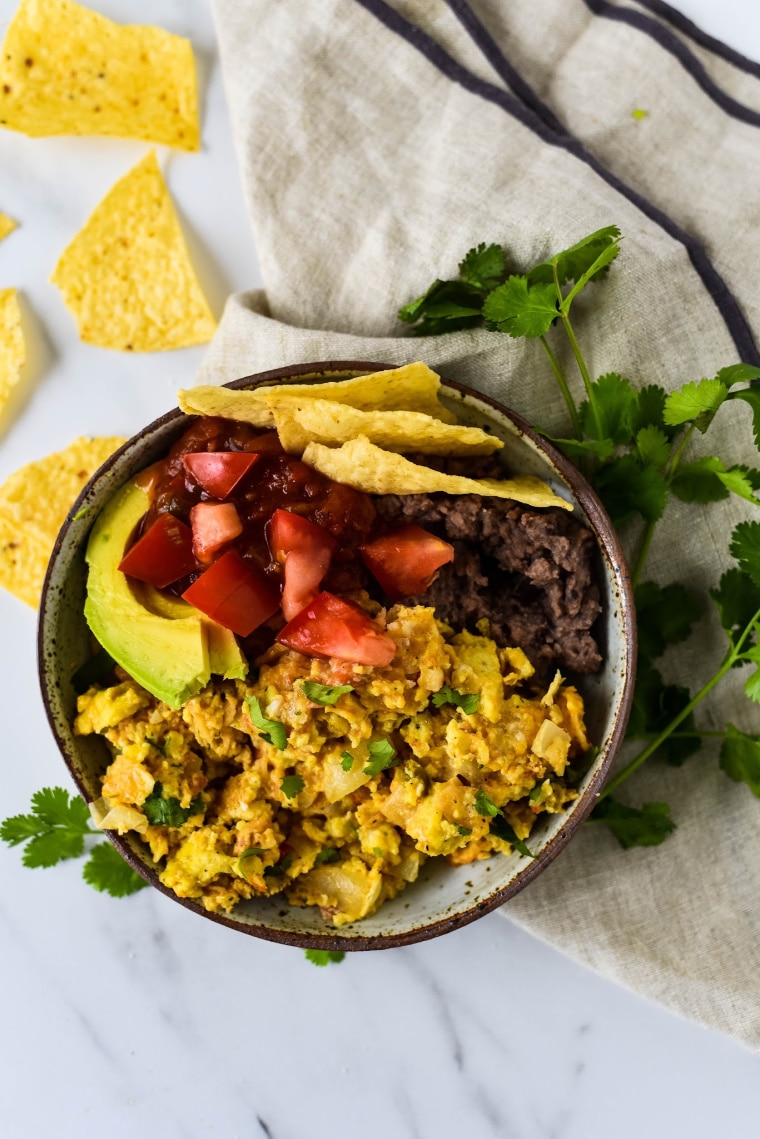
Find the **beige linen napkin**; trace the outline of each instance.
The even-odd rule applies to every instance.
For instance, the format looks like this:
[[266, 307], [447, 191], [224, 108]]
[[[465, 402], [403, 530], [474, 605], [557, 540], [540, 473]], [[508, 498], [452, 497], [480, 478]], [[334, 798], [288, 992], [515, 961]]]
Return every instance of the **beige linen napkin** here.
[[[636, 381], [674, 387], [738, 360], [759, 363], [752, 329], [760, 332], [758, 265], [751, 238], [760, 221], [760, 82], [750, 66], [723, 52], [655, 0], [622, 6], [579, 0], [403, 0], [392, 7], [382, 0], [214, 0], [220, 44], [241, 169], [266, 288], [232, 297], [198, 380], [219, 383], [259, 370], [310, 360], [366, 359], [399, 363], [422, 357], [447, 375], [500, 398], [547, 431], [567, 430], [564, 409], [545, 359], [535, 344], [476, 329], [418, 341], [403, 334], [394, 312], [437, 276], [453, 276], [462, 253], [479, 241], [504, 243], [517, 266], [529, 265], [604, 225], [618, 224], [625, 235], [624, 251], [603, 285], [583, 295], [579, 327], [593, 372], [619, 370]], [[760, 1047], [760, 802], [718, 770], [716, 751], [707, 747], [678, 771], [650, 760], [620, 796], [635, 805], [653, 799], [670, 801], [678, 828], [662, 847], [623, 852], [608, 832], [590, 827], [503, 913], [580, 961], [696, 1020]], [[660, 526], [646, 575], [664, 584], [677, 578], [704, 592], [726, 566], [730, 528], [753, 509], [734, 500], [701, 509], [673, 504]], [[697, 685], [712, 673], [722, 652], [722, 636], [714, 618], [706, 616], [691, 638], [665, 658], [665, 678]], [[741, 695], [741, 677], [735, 673], [701, 709], [700, 724], [711, 729], [730, 719], [744, 730], [760, 731], [760, 715]], [[747, 409], [735, 401], [711, 430], [709, 447], [736, 462], [755, 462]]]

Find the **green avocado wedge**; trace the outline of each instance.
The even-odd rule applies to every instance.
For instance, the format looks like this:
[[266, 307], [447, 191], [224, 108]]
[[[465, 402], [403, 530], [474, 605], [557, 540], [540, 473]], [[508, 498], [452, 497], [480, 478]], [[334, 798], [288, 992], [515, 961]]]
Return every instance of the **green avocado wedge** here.
[[189, 615], [173, 617], [159, 615], [145, 606], [133, 590], [129, 580], [118, 568], [130, 535], [149, 507], [148, 494], [133, 483], [129, 483], [114, 495], [96, 521], [88, 542], [86, 558], [89, 567], [85, 616], [92, 633], [103, 647], [124, 670], [153, 695], [173, 708], [178, 708], [207, 684], [211, 674], [206, 621], [198, 611], [178, 600], [177, 606], [185, 605]]

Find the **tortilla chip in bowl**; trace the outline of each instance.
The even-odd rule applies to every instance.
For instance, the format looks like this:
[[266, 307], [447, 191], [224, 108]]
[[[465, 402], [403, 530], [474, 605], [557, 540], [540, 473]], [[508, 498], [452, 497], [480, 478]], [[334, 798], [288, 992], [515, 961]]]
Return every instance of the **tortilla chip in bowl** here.
[[[513, 412], [459, 384], [444, 380], [439, 391], [445, 415], [442, 419], [486, 434], [503, 444], [494, 451], [504, 468], [504, 480], [520, 480], [534, 490], [541, 482], [552, 500], [560, 499], [593, 533], [602, 607], [598, 630], [604, 664], [596, 674], [573, 678], [585, 702], [587, 735], [593, 746], [573, 788], [577, 795], [562, 812], [543, 815], [530, 836], [530, 857], [519, 850], [455, 866], [442, 857], [425, 860], [415, 881], [363, 919], [332, 928], [316, 906], [287, 905], [282, 894], [240, 902], [230, 913], [213, 912], [188, 897], [180, 897], [158, 878], [161, 870], [138, 835], [108, 835], [126, 859], [149, 883], [195, 912], [234, 929], [266, 939], [307, 948], [357, 950], [397, 947], [449, 932], [494, 909], [525, 887], [557, 856], [591, 811], [622, 741], [632, 700], [636, 649], [633, 601], [629, 576], [617, 537], [596, 495], [571, 463]], [[99, 735], [75, 735], [76, 699], [72, 678], [91, 653], [91, 638], [83, 616], [87, 572], [84, 555], [90, 529], [116, 490], [164, 456], [190, 425], [189, 415], [174, 410], [145, 428], [114, 455], [87, 485], [60, 533], [46, 579], [40, 614], [39, 660], [42, 689], [50, 723], [64, 759], [87, 802], [101, 800], [103, 773], [113, 758]], [[289, 389], [296, 384], [299, 401], [312, 385], [317, 396], [321, 385], [389, 369], [387, 365], [351, 361], [297, 365], [243, 378], [219, 390], [219, 399], [271, 387], [273, 408], [283, 405]], [[550, 725], [542, 732], [540, 746], [551, 757], [557, 734]], [[520, 653], [513, 656], [516, 679], [522, 666]], [[327, 865], [319, 868], [327, 881], [332, 869]], [[192, 402], [193, 388], [182, 397]]]

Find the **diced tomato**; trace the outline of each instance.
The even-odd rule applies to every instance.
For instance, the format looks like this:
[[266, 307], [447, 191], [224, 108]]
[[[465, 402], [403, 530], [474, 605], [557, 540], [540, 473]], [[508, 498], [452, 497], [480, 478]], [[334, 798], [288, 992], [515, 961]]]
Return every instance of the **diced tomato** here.
[[213, 620], [241, 636], [247, 636], [277, 612], [279, 605], [279, 595], [259, 569], [243, 560], [235, 550], [229, 550], [208, 568], [183, 594], [183, 598]]
[[360, 552], [364, 563], [391, 599], [396, 600], [424, 593], [434, 579], [436, 572], [442, 565], [453, 561], [455, 552], [453, 546], [413, 523], [379, 537], [361, 547]]
[[282, 610], [287, 622], [291, 620], [317, 595], [321, 583], [329, 567], [337, 542], [326, 530], [305, 518], [288, 510], [276, 509], [269, 524], [268, 539], [272, 557], [284, 565], [284, 586], [281, 601]]
[[118, 568], [125, 574], [159, 588], [164, 588], [196, 569], [196, 559], [193, 552], [193, 538], [191, 529], [168, 511], [160, 514], [122, 559]]
[[261, 457], [259, 453], [237, 452], [219, 452], [184, 453], [182, 460], [185, 469], [204, 490], [217, 499], [225, 499]]
[[199, 561], [206, 563], [210, 562], [217, 551], [241, 534], [243, 526], [235, 506], [229, 503], [205, 503], [196, 504], [190, 511], [190, 516], [194, 552]]
[[308, 656], [330, 657], [358, 664], [383, 667], [390, 663], [396, 652], [395, 642], [357, 605], [327, 592], [322, 592], [287, 624], [277, 637], [277, 641]]

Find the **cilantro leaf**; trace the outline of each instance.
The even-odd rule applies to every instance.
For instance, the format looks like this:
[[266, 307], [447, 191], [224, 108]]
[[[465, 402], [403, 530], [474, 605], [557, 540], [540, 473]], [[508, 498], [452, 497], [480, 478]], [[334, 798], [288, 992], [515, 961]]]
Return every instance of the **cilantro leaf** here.
[[283, 875], [289, 870], [292, 864], [293, 860], [292, 852], [288, 852], [276, 865], [265, 867], [264, 874], [265, 877], [273, 877]]
[[750, 577], [756, 586], [760, 586], [760, 522], [741, 522], [734, 528], [730, 545], [730, 552], [739, 564], [740, 569]]
[[742, 363], [731, 365], [719, 370], [715, 378], [721, 381], [728, 388], [738, 383], [749, 383], [760, 378], [760, 368]]
[[754, 505], [760, 505], [760, 500], [754, 493], [760, 486], [760, 471], [740, 464], [733, 467], [716, 472], [718, 478], [729, 491], [750, 502]]
[[133, 870], [114, 847], [107, 841], [94, 846], [83, 868], [83, 878], [93, 887], [114, 897], [127, 897], [150, 884]]
[[164, 797], [162, 783], [156, 782], [151, 793], [145, 800], [143, 804], [143, 811], [151, 826], [163, 825], [174, 828], [181, 827], [191, 816], [201, 812], [206, 804], [201, 796], [194, 797], [187, 808], [182, 807], [179, 799], [175, 797]]
[[317, 854], [315, 859], [314, 866], [328, 863], [332, 863], [340, 860], [340, 852], [335, 848], [322, 848]]
[[738, 568], [731, 568], [722, 575], [717, 589], [711, 589], [710, 594], [718, 607], [722, 628], [732, 636], [742, 632], [760, 609], [760, 586]]
[[342, 754], [341, 768], [345, 771], [350, 771], [355, 761], [355, 757], [346, 751], [345, 750]]
[[83, 799], [77, 794], [70, 796], [64, 788], [43, 788], [32, 796], [32, 812], [50, 826], [61, 826], [87, 833], [90, 817], [89, 810]]
[[475, 810], [483, 816], [492, 818], [503, 813], [500, 808], [496, 806], [486, 791], [480, 786], [476, 792], [474, 803]]
[[385, 738], [370, 743], [368, 748], [370, 760], [363, 770], [364, 774], [375, 776], [399, 762], [396, 751], [389, 739]]
[[485, 292], [493, 290], [503, 279], [506, 272], [506, 259], [504, 251], [500, 245], [480, 243], [479, 245], [469, 250], [459, 266], [459, 272], [460, 280], [473, 286]]
[[718, 476], [718, 471], [725, 469], [721, 459], [707, 456], [689, 463], [680, 464], [671, 483], [671, 489], [678, 498], [687, 503], [707, 503], [729, 498], [729, 491]]
[[641, 466], [632, 455], [624, 455], [605, 466], [597, 475], [596, 488], [610, 515], [614, 524], [618, 525], [638, 513], [648, 522], [656, 522], [663, 515], [668, 496], [668, 483], [662, 474], [653, 466]]
[[567, 312], [573, 300], [589, 282], [599, 280], [619, 253], [619, 244], [611, 243], [600, 251], [598, 256], [588, 268], [576, 281], [569, 293], [565, 296], [562, 307]]
[[498, 837], [503, 840], [510, 843], [517, 851], [525, 857], [533, 858], [535, 857], [528, 847], [524, 840], [519, 839], [513, 828], [503, 816], [502, 811], [493, 819], [490, 825], [490, 831]]
[[731, 393], [730, 399], [739, 399], [747, 403], [751, 408], [753, 415], [753, 428], [755, 443], [760, 450], [760, 391], [757, 387], [737, 392]]
[[636, 406], [634, 412], [631, 426], [633, 435], [646, 427], [655, 427], [661, 429], [670, 439], [675, 432], [675, 429], [669, 428], [664, 423], [664, 410], [667, 394], [663, 388], [657, 385], [648, 385], [638, 390]]
[[633, 434], [633, 423], [638, 404], [637, 395], [629, 380], [615, 373], [610, 373], [602, 376], [591, 384], [595, 403], [601, 423], [601, 436], [597, 435], [596, 423], [593, 411], [588, 401], [582, 403], [579, 410], [581, 421], [585, 434], [594, 439], [598, 438], [611, 440], [615, 444], [624, 445], [631, 441]]
[[85, 836], [93, 833], [89, 826], [89, 810], [83, 800], [77, 795], [71, 795], [62, 787], [42, 789], [33, 795], [31, 813], [7, 818], [0, 826], [0, 839], [12, 846], [27, 843], [22, 858], [23, 865], [31, 868], [52, 866], [65, 859], [77, 857], [83, 853]]
[[670, 451], [670, 444], [667, 436], [664, 431], [657, 427], [650, 425], [640, 429], [636, 434], [636, 449], [639, 460], [644, 465], [649, 465], [659, 468], [665, 467], [668, 462]]
[[691, 421], [702, 434], [707, 430], [720, 406], [728, 397], [728, 390], [720, 379], [704, 379], [694, 383], [687, 383], [678, 391], [671, 393], [666, 400], [664, 417], [666, 425], [675, 426]]
[[[553, 267], [556, 266], [558, 279], [562, 285], [570, 281], [578, 281], [592, 269], [602, 254], [609, 249], [614, 249], [612, 260], [619, 250], [620, 230], [615, 226], [609, 226], [596, 231], [532, 269], [528, 275], [530, 283], [553, 282]], [[602, 266], [593, 276], [600, 276], [606, 266]]]
[[250, 719], [264, 740], [279, 750], [285, 750], [287, 746], [287, 737], [285, 727], [282, 723], [265, 717], [257, 697], [247, 697], [245, 702], [248, 706]]
[[354, 688], [350, 685], [329, 686], [305, 679], [302, 683], [303, 694], [312, 702], [326, 706], [331, 706], [336, 704], [341, 695], [353, 692]]
[[[758, 667], [747, 680], [744, 686], [744, 690], [747, 697], [755, 703], [760, 703], [760, 667]], [[742, 654], [745, 658], [760, 666], [760, 647], [755, 646], [751, 649], [746, 654]]]
[[25, 815], [21, 814], [7, 818], [0, 823], [0, 839], [12, 847], [48, 831], [48, 824], [34, 814]]
[[726, 729], [726, 735], [721, 747], [719, 761], [721, 769], [735, 782], [745, 782], [754, 795], [760, 798], [760, 736], [744, 734], [728, 722]]
[[466, 282], [436, 280], [425, 294], [399, 309], [398, 316], [404, 322], [415, 326], [416, 335], [428, 335], [470, 326], [481, 322], [483, 298], [481, 290]]
[[343, 961], [346, 953], [338, 951], [308, 949], [304, 951], [306, 959], [314, 965], [321, 967], [327, 966], [331, 963], [339, 963]]
[[84, 844], [85, 832], [77, 831], [57, 826], [29, 840], [22, 856], [22, 863], [29, 868], [49, 867], [63, 860], [80, 856], [84, 850]]
[[[666, 684], [659, 671], [652, 666], [646, 658], [639, 657], [633, 703], [627, 731], [627, 738], [658, 736], [686, 706], [691, 700], [689, 689], [673, 684]], [[701, 748], [700, 737], [681, 736], [675, 739], [671, 736], [665, 740], [656, 753], [671, 766], [679, 766]], [[696, 730], [693, 711], [680, 724], [678, 733], [688, 733]]]
[[483, 311], [487, 328], [508, 334], [513, 338], [525, 337], [534, 338], [544, 335], [558, 316], [556, 292], [553, 284], [537, 284], [529, 287], [527, 277], [513, 276], [489, 294], [484, 304]]
[[296, 797], [305, 788], [305, 781], [300, 775], [294, 774], [283, 777], [279, 787], [289, 801]]
[[639, 651], [646, 659], [655, 659], [663, 653], [667, 645], [679, 643], [688, 637], [694, 623], [700, 616], [700, 607], [696, 596], [681, 584], [671, 584], [663, 588], [650, 581], [638, 585], [635, 590], [635, 597], [639, 639]]
[[668, 804], [660, 802], [644, 803], [641, 809], [625, 806], [609, 796], [599, 802], [591, 813], [588, 821], [594, 823], [602, 822], [608, 826], [623, 848], [628, 849], [634, 846], [652, 846], [661, 844], [675, 829], [675, 824], [670, 817], [670, 810]]
[[474, 714], [478, 709], [480, 698], [480, 693], [464, 694], [445, 684], [439, 691], [432, 696], [432, 703], [437, 709], [446, 704], [451, 704], [460, 708], [468, 715]]
[[461, 825], [457, 825], [457, 829], [460, 835], [465, 836], [470, 836], [472, 833], [472, 829]]
[[595, 455], [600, 461], [604, 462], [613, 456], [615, 447], [611, 439], [596, 440], [590, 439], [581, 440], [559, 438], [546, 436], [556, 445], [571, 459], [582, 457], [589, 454]]

